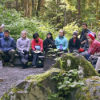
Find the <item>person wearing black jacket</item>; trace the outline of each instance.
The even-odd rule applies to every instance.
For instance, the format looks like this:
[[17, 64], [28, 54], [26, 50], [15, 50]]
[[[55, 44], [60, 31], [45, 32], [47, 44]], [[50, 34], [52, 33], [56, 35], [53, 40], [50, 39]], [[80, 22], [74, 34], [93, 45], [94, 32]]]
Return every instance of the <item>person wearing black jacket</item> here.
[[52, 33], [49, 32], [47, 35], [47, 37], [44, 41], [43, 43], [44, 51], [47, 52], [48, 52], [48, 49], [51, 48], [55, 48], [55, 44], [53, 38]]
[[88, 29], [88, 25], [85, 23], [83, 23], [82, 26], [83, 29], [80, 36], [81, 46], [81, 47], [85, 47], [83, 46], [85, 45], [87, 41], [87, 36], [86, 38], [87, 34], [91, 31]]
[[72, 37], [69, 41], [69, 49], [70, 53], [75, 52], [73, 51], [78, 51], [80, 49], [80, 45], [81, 45], [80, 41], [77, 36], [78, 36], [78, 33], [76, 32], [73, 33], [73, 39]]

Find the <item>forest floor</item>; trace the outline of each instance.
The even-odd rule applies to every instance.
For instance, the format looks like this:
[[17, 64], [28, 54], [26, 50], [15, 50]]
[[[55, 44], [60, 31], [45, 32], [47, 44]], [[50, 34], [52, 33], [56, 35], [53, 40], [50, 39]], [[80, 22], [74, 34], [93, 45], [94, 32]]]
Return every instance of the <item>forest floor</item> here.
[[0, 70], [0, 79], [4, 79], [2, 80], [4, 81], [0, 82], [0, 97], [11, 88], [15, 86], [17, 84], [22, 80], [23, 80], [29, 75], [34, 75], [39, 74], [45, 72], [45, 70], [47, 70], [51, 67], [49, 66], [53, 66], [51, 65], [55, 62], [50, 59], [48, 61], [48, 59], [45, 61], [44, 68], [31, 68], [23, 69], [20, 67], [4, 67], [1, 69]]

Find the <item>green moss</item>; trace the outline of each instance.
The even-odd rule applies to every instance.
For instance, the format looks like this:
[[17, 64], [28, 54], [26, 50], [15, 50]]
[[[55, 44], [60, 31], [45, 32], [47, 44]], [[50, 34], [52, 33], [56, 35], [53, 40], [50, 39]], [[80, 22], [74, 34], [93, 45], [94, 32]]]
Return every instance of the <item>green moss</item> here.
[[[60, 68], [64, 70], [68, 70], [67, 71], [71, 69], [78, 69], [80, 65], [82, 68], [83, 66], [84, 73], [84, 77], [95, 76], [99, 75], [98, 74], [95, 70], [94, 67], [90, 64], [91, 63], [87, 61], [84, 57], [80, 56], [75, 56], [72, 54], [65, 54], [62, 56], [63, 57], [59, 59], [53, 67], [56, 68]], [[69, 67], [68, 63], [68, 59], [71, 63]]]
[[44, 80], [48, 77], [54, 72], [56, 73], [57, 71], [57, 73], [62, 71], [61, 70], [57, 68], [52, 68], [52, 69], [42, 74], [35, 75], [31, 75], [26, 78], [25, 80], [30, 82], [34, 82], [38, 83], [42, 81], [43, 80]]
[[[99, 96], [96, 96], [95, 93], [97, 92], [96, 87], [100, 86], [99, 82], [100, 82], [100, 77], [95, 77], [93, 76], [87, 79], [85, 77], [84, 82], [86, 85], [78, 90], [76, 93], [76, 100], [99, 100]], [[91, 88], [93, 88], [93, 91], [90, 92]], [[90, 81], [87, 82], [87, 80], [90, 80]], [[92, 80], [92, 81], [91, 80]], [[94, 94], [94, 95], [93, 95]]]
[[15, 87], [11, 89], [12, 93], [17, 93], [19, 91], [25, 91], [23, 90]]
[[1, 100], [11, 100], [9, 95], [7, 94], [9, 93], [5, 93], [0, 99]]
[[94, 100], [92, 99], [91, 98], [91, 97], [88, 87], [83, 87], [85, 88], [82, 88], [79, 90], [78, 91], [76, 94], [76, 100]]

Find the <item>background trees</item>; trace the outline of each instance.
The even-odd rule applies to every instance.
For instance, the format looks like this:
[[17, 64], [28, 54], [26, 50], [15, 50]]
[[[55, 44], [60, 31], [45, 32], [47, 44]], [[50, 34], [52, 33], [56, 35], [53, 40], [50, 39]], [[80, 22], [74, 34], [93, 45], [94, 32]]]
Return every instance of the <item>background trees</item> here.
[[60, 30], [58, 29], [63, 28], [68, 29], [65, 31], [69, 32], [70, 27], [74, 27], [75, 30], [76, 24], [79, 28], [83, 22], [86, 22], [89, 26], [90, 29], [94, 31], [99, 31], [100, 29], [100, 0], [0, 0], [0, 3], [4, 10], [3, 11], [6, 9], [10, 10], [15, 9], [19, 13], [21, 13], [21, 15], [24, 19], [26, 17], [30, 19], [33, 19], [34, 16], [37, 20], [40, 20], [44, 22], [44, 23], [46, 22], [51, 25], [56, 29], [54, 30]]

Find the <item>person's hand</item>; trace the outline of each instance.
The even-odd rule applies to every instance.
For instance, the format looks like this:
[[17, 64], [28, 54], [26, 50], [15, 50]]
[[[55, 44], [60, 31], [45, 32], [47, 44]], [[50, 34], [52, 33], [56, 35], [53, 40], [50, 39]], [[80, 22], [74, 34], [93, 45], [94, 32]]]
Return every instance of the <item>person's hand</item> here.
[[82, 44], [86, 43], [86, 40], [85, 40], [80, 43]]
[[25, 50], [22, 51], [24, 52], [22, 53], [27, 54], [27, 51]]
[[36, 53], [42, 53], [40, 52], [42, 51], [38, 50], [33, 51]]
[[50, 47], [52, 47], [51, 43], [49, 46]]

